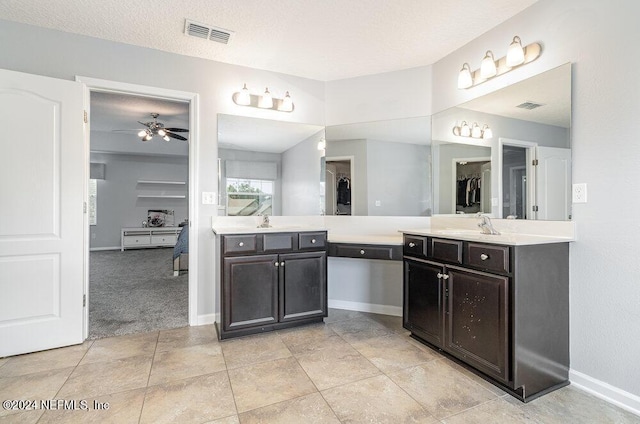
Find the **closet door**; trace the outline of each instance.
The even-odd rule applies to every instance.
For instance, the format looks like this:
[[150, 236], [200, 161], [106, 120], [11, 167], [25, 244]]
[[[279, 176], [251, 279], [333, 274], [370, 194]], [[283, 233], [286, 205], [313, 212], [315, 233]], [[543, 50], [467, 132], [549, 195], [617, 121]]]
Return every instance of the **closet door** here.
[[4, 70], [0, 70], [0, 115], [2, 119], [3, 135], [0, 139], [0, 146], [3, 156], [0, 176], [0, 304], [0, 357], [31, 352], [83, 342], [83, 321], [84, 227], [83, 204], [86, 177], [83, 132], [83, 85], [79, 83]]

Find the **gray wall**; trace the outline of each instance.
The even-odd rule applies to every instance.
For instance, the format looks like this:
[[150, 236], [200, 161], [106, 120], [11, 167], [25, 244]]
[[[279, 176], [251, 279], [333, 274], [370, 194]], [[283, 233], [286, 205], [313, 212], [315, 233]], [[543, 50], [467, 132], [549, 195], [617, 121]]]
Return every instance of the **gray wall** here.
[[[90, 248], [104, 248], [119, 247], [121, 243], [120, 236], [122, 227], [140, 227], [142, 222], [147, 220], [147, 210], [152, 209], [167, 209], [174, 210], [175, 226], [188, 217], [188, 185], [181, 186], [138, 184], [138, 180], [184, 181], [188, 183], [188, 158], [184, 157], [107, 154], [91, 153], [91, 162], [106, 163], [105, 179], [97, 181], [97, 225], [90, 227]], [[186, 199], [149, 199], [136, 197], [145, 194], [185, 195]]]
[[282, 215], [298, 216], [309, 215], [319, 215], [324, 206], [320, 204], [321, 198], [320, 188], [322, 151], [318, 150], [317, 145], [324, 135], [324, 130], [319, 132], [304, 140], [282, 153], [282, 188], [283, 192], [282, 203]]

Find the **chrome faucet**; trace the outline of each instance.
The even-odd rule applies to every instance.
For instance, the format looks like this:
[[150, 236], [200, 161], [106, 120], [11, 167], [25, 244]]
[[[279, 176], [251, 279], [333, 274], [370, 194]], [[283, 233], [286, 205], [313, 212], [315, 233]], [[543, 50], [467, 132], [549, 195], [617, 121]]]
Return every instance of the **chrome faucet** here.
[[269, 217], [267, 214], [263, 214], [265, 215], [262, 215], [263, 219], [261, 225], [260, 223], [259, 228], [267, 228], [271, 227], [269, 219]]
[[493, 226], [491, 220], [489, 216], [479, 213], [476, 215], [481, 221], [478, 225], [478, 226], [483, 234], [495, 235], [499, 235], [500, 233]]

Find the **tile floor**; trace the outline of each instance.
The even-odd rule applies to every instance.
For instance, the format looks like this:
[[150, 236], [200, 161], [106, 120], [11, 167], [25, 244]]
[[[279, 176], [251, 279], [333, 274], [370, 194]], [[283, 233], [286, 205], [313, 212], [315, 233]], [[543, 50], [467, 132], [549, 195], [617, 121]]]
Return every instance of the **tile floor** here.
[[[87, 401], [87, 410], [41, 410], [17, 411], [0, 409], [0, 423], [63, 423], [87, 422], [144, 423], [388, 423], [640, 423], [640, 418], [570, 386], [528, 403], [523, 404], [459, 366], [408, 337], [401, 325], [400, 318], [332, 309], [326, 323], [218, 342], [213, 326], [193, 327], [102, 339], [76, 346], [9, 358], [0, 359], [0, 399], [58, 399]], [[94, 409], [94, 401], [109, 405], [109, 409]]]

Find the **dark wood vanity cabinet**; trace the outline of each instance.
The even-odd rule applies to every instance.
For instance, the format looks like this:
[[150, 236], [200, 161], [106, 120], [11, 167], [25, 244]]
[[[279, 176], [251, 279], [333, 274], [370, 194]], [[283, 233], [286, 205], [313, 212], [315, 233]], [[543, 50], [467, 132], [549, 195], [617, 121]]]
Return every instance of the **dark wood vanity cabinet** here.
[[241, 235], [223, 235], [220, 242], [221, 252], [221, 322], [218, 326], [218, 334], [221, 339], [274, 330], [280, 328], [320, 321], [327, 316], [327, 273], [326, 232], [311, 232], [307, 233], [272, 233]]
[[[404, 243], [404, 280], [403, 325], [416, 338], [465, 363], [477, 373], [521, 400], [527, 401], [568, 384], [569, 351], [568, 324], [568, 243], [557, 243], [517, 246], [511, 246], [456, 240], [446, 240], [426, 236], [406, 235]], [[426, 250], [415, 248], [420, 245], [427, 246]]]

